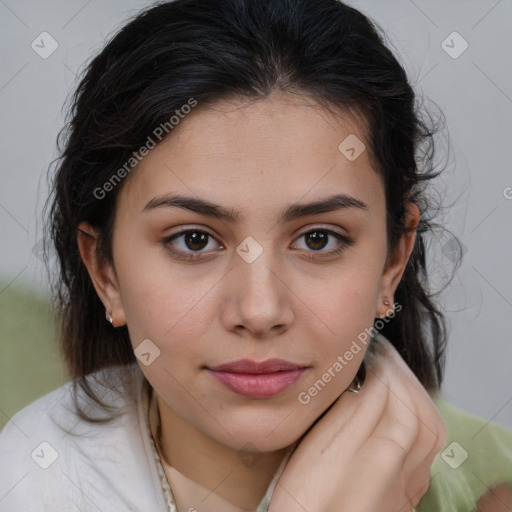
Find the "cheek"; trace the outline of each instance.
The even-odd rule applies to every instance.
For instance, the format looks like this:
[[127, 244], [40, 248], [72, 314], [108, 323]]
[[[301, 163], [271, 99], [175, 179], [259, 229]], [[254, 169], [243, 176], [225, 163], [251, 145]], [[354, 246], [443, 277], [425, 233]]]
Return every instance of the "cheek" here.
[[164, 344], [176, 337], [186, 338], [202, 326], [196, 319], [205, 312], [203, 301], [215, 283], [215, 277], [201, 272], [192, 266], [179, 265], [172, 261], [164, 249], [149, 247], [138, 250], [120, 259], [117, 271], [120, 283], [122, 283], [121, 294], [129, 330], [134, 333], [133, 341], [140, 338], [153, 338]]
[[335, 332], [347, 334], [354, 329], [363, 328], [373, 324], [380, 286], [380, 275], [378, 271], [378, 263], [362, 262], [348, 265], [343, 269], [321, 289], [308, 291], [307, 298], [308, 303], [316, 304], [315, 309], [321, 312], [321, 316], [325, 319], [325, 323]]
[[[316, 295], [312, 293], [307, 297], [311, 307], [322, 321], [316, 320], [318, 331], [314, 333], [318, 340], [317, 347], [320, 365], [321, 380], [334, 383], [329, 387], [336, 387], [339, 391], [345, 388], [353, 379], [361, 363], [367, 349], [371, 336], [376, 313], [375, 309], [380, 283], [380, 274], [376, 272], [377, 264], [363, 261], [354, 265], [349, 272], [340, 272], [337, 279], [330, 280], [328, 293]], [[328, 376], [323, 372], [329, 372]]]

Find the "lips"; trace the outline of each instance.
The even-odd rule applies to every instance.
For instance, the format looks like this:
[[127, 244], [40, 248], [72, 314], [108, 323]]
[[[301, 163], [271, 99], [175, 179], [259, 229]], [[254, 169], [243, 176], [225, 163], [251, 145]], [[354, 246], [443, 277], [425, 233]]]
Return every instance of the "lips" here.
[[274, 358], [259, 362], [248, 359], [243, 359], [234, 361], [210, 368], [211, 370], [218, 371], [224, 371], [238, 373], [250, 373], [254, 374], [269, 373], [273, 373], [286, 370], [296, 370], [306, 367], [281, 359]]
[[277, 395], [283, 392], [295, 383], [302, 375], [307, 367], [283, 360], [275, 358], [260, 362], [247, 359], [239, 360], [208, 368], [209, 373], [219, 382], [233, 392], [248, 398], [257, 399], [269, 398]]

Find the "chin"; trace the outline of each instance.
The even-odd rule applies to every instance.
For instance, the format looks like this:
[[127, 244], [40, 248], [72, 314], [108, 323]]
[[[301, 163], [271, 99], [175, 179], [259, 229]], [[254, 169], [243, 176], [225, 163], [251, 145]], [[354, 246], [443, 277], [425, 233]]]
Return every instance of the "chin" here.
[[299, 426], [295, 420], [293, 427], [295, 428], [290, 428], [290, 424], [286, 420], [280, 424], [275, 417], [269, 418], [269, 421], [262, 421], [260, 416], [259, 420], [249, 421], [245, 420], [238, 423], [231, 422], [227, 432], [222, 429], [217, 431], [215, 435], [209, 434], [220, 443], [231, 448], [236, 451], [259, 452], [270, 452], [284, 449], [291, 445], [301, 437], [307, 429], [308, 425]]
[[300, 438], [300, 433], [296, 436], [291, 436], [288, 434], [277, 436], [272, 438], [265, 433], [261, 433], [261, 435], [256, 434], [253, 436], [247, 435], [237, 438], [239, 443], [235, 443], [232, 438], [230, 441], [230, 447], [238, 452], [245, 452], [264, 453], [273, 452], [285, 449], [291, 445]]

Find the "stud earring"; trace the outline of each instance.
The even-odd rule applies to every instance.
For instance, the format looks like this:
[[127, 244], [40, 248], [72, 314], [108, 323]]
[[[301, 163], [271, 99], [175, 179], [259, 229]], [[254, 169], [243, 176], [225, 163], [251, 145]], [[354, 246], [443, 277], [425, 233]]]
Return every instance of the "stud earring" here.
[[112, 315], [112, 313], [110, 310], [108, 313], [107, 320], [108, 320], [110, 324], [114, 326]]
[[[383, 303], [384, 305], [389, 306], [390, 304], [391, 303], [387, 300], [384, 300]], [[382, 314], [378, 316], [382, 319], [385, 318], [389, 315], [385, 314]]]

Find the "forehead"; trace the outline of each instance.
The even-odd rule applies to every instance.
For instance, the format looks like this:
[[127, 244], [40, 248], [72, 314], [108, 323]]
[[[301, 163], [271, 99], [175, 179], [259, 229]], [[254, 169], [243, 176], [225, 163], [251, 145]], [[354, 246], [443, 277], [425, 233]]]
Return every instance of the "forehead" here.
[[266, 98], [253, 101], [232, 99], [219, 101], [209, 105], [199, 105], [183, 118], [166, 139], [149, 152], [132, 172], [120, 193], [122, 200], [130, 209], [140, 212], [152, 198], [165, 193], [181, 193], [188, 196], [196, 195], [236, 209], [245, 218], [243, 210], [273, 208], [276, 203], [296, 202], [303, 198], [310, 201], [338, 191], [355, 196], [375, 205], [376, 195], [383, 195], [381, 179], [371, 165], [366, 132], [362, 121], [346, 113], [328, 112], [312, 100], [281, 93], [276, 93]]

